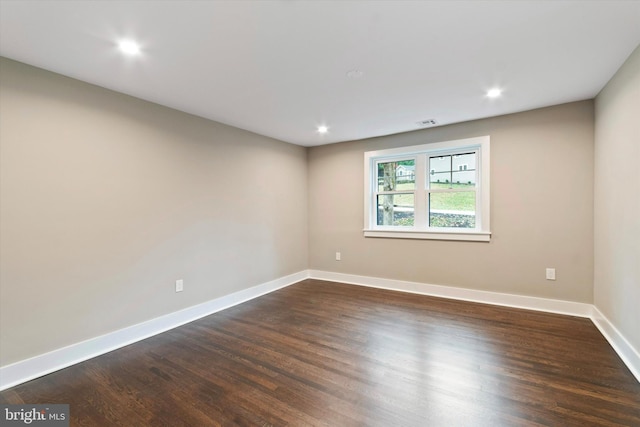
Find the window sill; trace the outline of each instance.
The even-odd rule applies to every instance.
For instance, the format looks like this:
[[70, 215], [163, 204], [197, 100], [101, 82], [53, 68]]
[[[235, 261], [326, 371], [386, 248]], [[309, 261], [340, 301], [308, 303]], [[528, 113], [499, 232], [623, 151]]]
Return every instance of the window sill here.
[[412, 239], [443, 240], [462, 241], [485, 242], [489, 242], [491, 237], [491, 232], [473, 231], [426, 231], [404, 230], [397, 230], [365, 229], [364, 232], [364, 237], [383, 238]]

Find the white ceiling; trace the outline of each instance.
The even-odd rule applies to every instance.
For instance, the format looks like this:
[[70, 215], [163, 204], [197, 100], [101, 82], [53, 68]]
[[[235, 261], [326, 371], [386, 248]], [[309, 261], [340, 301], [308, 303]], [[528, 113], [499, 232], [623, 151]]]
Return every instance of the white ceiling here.
[[[210, 1], [78, 1], [58, 0], [52, 1], [0, 0], [0, 55], [170, 107], [292, 143], [310, 146], [415, 130], [419, 120], [434, 119], [442, 125], [595, 97], [640, 41], [640, 1], [304, 1], [300, 0]], [[116, 41], [129, 37], [141, 42], [143, 52], [137, 57], [125, 57], [116, 49]], [[484, 92], [495, 85], [505, 89], [500, 99], [485, 98]], [[319, 124], [327, 124], [330, 132], [321, 136], [315, 130]], [[351, 70], [362, 70], [362, 77], [354, 79], [346, 75]]]

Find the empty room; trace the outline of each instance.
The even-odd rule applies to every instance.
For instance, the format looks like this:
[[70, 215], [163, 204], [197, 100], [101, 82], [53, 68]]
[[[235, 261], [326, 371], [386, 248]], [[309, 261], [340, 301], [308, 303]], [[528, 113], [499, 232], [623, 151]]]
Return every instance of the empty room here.
[[640, 1], [611, 1], [163, 0], [0, 0], [0, 426], [65, 426], [640, 426]]

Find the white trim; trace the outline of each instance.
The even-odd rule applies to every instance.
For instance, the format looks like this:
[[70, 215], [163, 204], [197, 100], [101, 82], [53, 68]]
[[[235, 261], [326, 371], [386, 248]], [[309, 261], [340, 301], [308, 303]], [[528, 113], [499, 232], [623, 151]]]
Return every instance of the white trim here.
[[[471, 138], [365, 152], [364, 157], [364, 237], [370, 237], [476, 241], [489, 242], [491, 238], [490, 223], [490, 135]], [[476, 153], [476, 171], [477, 177], [475, 190], [476, 194], [476, 229], [465, 229], [429, 227], [427, 223], [428, 203], [428, 194], [434, 190], [428, 189], [427, 162], [428, 157], [440, 153], [450, 155], [458, 152], [462, 153], [471, 150]], [[377, 226], [378, 207], [375, 199], [377, 194], [403, 194], [407, 191], [378, 192], [377, 167], [378, 162], [399, 161], [407, 159], [415, 159], [415, 189], [410, 192], [414, 194], [414, 227], [396, 226]]]
[[437, 153], [439, 151], [448, 152], [461, 146], [461, 151], [470, 146], [481, 145], [490, 136], [471, 137], [462, 139], [428, 143], [419, 145], [408, 146], [371, 151], [364, 153], [371, 157], [407, 157], [414, 153], [424, 152], [428, 151]]
[[402, 230], [387, 230], [375, 229], [373, 230], [364, 230], [364, 237], [387, 238], [421, 239], [440, 240], [476, 241], [481, 242], [489, 242], [491, 237], [491, 232], [475, 232], [471, 231], [459, 232], [445, 232], [441, 231], [433, 232]]
[[640, 383], [640, 354], [626, 339], [610, 321], [600, 312], [598, 308], [594, 306], [593, 309], [592, 321], [635, 377]]
[[310, 278], [343, 283], [425, 295], [503, 306], [533, 310], [589, 318], [592, 313], [592, 305], [590, 304], [520, 295], [502, 293], [422, 283], [347, 274], [314, 270], [310, 270]]
[[547, 312], [590, 318], [595, 325], [640, 383], [640, 354], [596, 307], [590, 304], [510, 294], [404, 281], [315, 270], [304, 270], [299, 272], [194, 306], [116, 331], [18, 362], [0, 368], [0, 391], [81, 362], [153, 336], [198, 319], [309, 278], [432, 296]]
[[134, 343], [244, 302], [274, 291], [291, 285], [309, 277], [308, 269], [286, 276], [200, 304], [103, 335], [2, 367], [0, 367], [0, 391], [53, 372]]

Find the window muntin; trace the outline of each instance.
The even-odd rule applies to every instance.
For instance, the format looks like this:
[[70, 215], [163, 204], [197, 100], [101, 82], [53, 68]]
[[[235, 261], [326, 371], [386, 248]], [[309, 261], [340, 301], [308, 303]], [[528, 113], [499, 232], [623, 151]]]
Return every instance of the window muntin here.
[[365, 237], [390, 237], [489, 241], [489, 136], [365, 153]]

